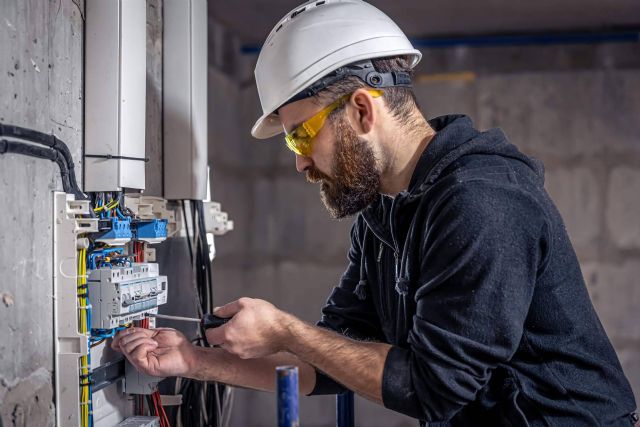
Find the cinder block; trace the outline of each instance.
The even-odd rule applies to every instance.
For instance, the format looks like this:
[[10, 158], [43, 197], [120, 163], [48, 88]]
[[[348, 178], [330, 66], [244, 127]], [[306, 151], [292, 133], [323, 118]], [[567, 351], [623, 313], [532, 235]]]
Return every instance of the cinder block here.
[[628, 167], [621, 166], [614, 169], [611, 174], [607, 191], [606, 222], [612, 238], [615, 244], [622, 248], [640, 248], [640, 170], [632, 169]]
[[601, 71], [599, 75], [598, 83], [595, 88], [596, 114], [590, 118], [593, 126], [594, 138], [610, 152], [632, 154], [637, 156], [640, 152], [640, 99], [637, 95], [640, 91], [640, 74], [635, 70], [628, 70], [621, 69]]
[[585, 167], [547, 170], [546, 175], [545, 186], [561, 213], [571, 239], [578, 253], [590, 250], [594, 247], [595, 239], [599, 236], [602, 216], [602, 186], [593, 171]]
[[275, 181], [276, 221], [276, 228], [277, 244], [283, 256], [299, 258], [303, 253], [305, 258], [322, 262], [326, 262], [332, 259], [343, 260], [350, 245], [350, 231], [353, 219], [346, 219], [338, 221], [331, 219], [320, 198], [319, 185], [308, 183], [303, 176], [292, 178], [280, 178]]
[[230, 220], [234, 221], [234, 229], [224, 235], [215, 237], [217, 258], [229, 255], [240, 256], [247, 256], [249, 248], [248, 237], [250, 230], [253, 201], [251, 192], [252, 182], [242, 175], [231, 174], [224, 170], [216, 169], [215, 165], [211, 172], [211, 200], [221, 203], [222, 210], [228, 214]]
[[225, 167], [246, 167], [249, 154], [248, 138], [242, 138], [243, 134], [239, 128], [239, 108], [240, 91], [237, 83], [220, 71], [210, 67], [208, 75], [208, 87], [209, 91], [208, 102], [208, 116], [209, 164]]
[[443, 115], [452, 114], [464, 114], [469, 115], [473, 120], [477, 115], [477, 91], [475, 80], [470, 80], [435, 81], [426, 83], [422, 83], [418, 80], [414, 85], [414, 92], [422, 111], [427, 119]]
[[345, 257], [345, 265], [329, 265], [322, 263], [322, 260], [317, 260], [316, 263], [308, 262], [303, 263], [299, 262], [286, 261], [279, 264], [277, 268], [275, 301], [279, 307], [311, 323], [317, 322], [321, 317], [321, 311], [333, 287], [337, 285], [343, 272], [347, 265]]
[[[607, 333], [613, 340], [624, 339], [640, 340], [640, 329], [637, 321], [638, 307], [640, 303], [640, 287], [638, 281], [640, 274], [640, 260], [631, 260], [620, 264], [584, 263], [582, 267], [583, 274], [594, 306]], [[640, 353], [636, 356], [640, 359]]]
[[[255, 121], [262, 115], [262, 111], [259, 99], [255, 85], [243, 87], [240, 91], [240, 103], [237, 133], [237, 139], [245, 141], [248, 147], [247, 156], [252, 167], [260, 171], [269, 171], [277, 166], [279, 153], [284, 147], [284, 139], [282, 135], [264, 140], [259, 140], [252, 137], [250, 133]], [[228, 141], [233, 144], [236, 141]]]
[[332, 220], [321, 201], [318, 186], [307, 182], [303, 176], [289, 177], [284, 176], [273, 180], [261, 178], [254, 183], [254, 210], [252, 219], [251, 248], [254, 253], [299, 260], [312, 260], [322, 262], [333, 260], [343, 260], [349, 247], [349, 232], [353, 219], [338, 221]]
[[570, 73], [564, 72], [549, 72], [496, 75], [478, 78], [478, 124], [480, 128], [499, 127], [504, 129], [511, 142], [527, 152], [540, 157], [555, 156], [561, 158], [599, 153], [604, 151], [605, 143], [593, 134], [593, 121], [598, 111], [597, 106], [601, 99], [596, 96], [596, 86], [599, 82], [598, 73], [591, 71], [574, 71]]

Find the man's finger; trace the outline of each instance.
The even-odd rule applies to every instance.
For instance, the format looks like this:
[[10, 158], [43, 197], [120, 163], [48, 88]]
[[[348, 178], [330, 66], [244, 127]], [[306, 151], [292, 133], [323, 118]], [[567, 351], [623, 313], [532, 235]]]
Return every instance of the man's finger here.
[[120, 347], [125, 355], [127, 354], [131, 354], [135, 351], [137, 347], [143, 344], [148, 344], [154, 349], [159, 345], [155, 340], [148, 338], [144, 336], [139, 336], [134, 339], [127, 341], [127, 343], [120, 343]]
[[238, 299], [221, 307], [214, 309], [213, 314], [220, 317], [227, 318], [233, 317], [235, 314], [241, 310], [240, 303]]
[[126, 341], [131, 338], [132, 335], [137, 334], [142, 334], [148, 337], [152, 337], [155, 333], [153, 329], [140, 328], [132, 327], [118, 332], [115, 336], [112, 343], [112, 349], [119, 350], [122, 340]]
[[149, 358], [149, 354], [157, 347], [157, 343], [155, 345], [145, 341], [136, 346], [132, 353], [128, 354], [125, 354], [129, 361], [137, 368], [148, 374], [153, 375], [150, 371], [151, 361]]
[[139, 329], [134, 332], [126, 333], [121, 336], [118, 342], [120, 349], [124, 348], [128, 343], [134, 340], [141, 338], [150, 338], [154, 335], [149, 333], [149, 330]]
[[205, 334], [210, 345], [220, 345], [225, 343], [225, 333], [227, 326], [226, 324], [216, 328], [211, 328], [206, 330]]

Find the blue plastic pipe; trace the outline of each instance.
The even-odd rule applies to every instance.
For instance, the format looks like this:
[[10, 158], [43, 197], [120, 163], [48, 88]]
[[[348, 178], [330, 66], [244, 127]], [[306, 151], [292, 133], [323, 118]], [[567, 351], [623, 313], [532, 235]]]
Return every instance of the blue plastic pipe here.
[[280, 366], [276, 368], [277, 380], [277, 404], [278, 408], [277, 413], [278, 423], [278, 427], [299, 427], [298, 384], [298, 368], [295, 366]]
[[355, 423], [354, 410], [354, 395], [352, 391], [347, 391], [336, 396], [337, 412], [336, 423], [336, 427], [354, 427]]
[[[412, 38], [411, 42], [417, 49], [448, 48], [461, 46], [476, 47], [509, 46], [538, 45], [592, 44], [603, 43], [640, 42], [640, 29], [635, 29], [612, 31], [597, 31], [546, 33], [516, 34], [474, 35], [455, 37], [444, 37]], [[259, 54], [262, 46], [251, 44], [241, 46], [241, 54]]]

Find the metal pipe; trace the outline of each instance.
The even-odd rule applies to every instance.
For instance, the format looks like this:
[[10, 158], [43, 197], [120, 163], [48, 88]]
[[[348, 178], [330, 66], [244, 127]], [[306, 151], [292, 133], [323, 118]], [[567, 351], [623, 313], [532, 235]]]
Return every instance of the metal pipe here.
[[298, 396], [298, 368], [295, 366], [280, 366], [276, 368], [277, 380], [277, 404], [278, 408], [277, 413], [278, 423], [278, 427], [299, 427]]

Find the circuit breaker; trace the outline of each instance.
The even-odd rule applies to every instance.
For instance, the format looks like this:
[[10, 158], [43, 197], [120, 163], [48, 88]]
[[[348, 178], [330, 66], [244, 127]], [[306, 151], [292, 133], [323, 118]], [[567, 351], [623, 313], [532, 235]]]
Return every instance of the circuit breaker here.
[[157, 307], [167, 302], [167, 277], [159, 275], [158, 264], [152, 263], [141, 263], [126, 267], [102, 268], [90, 271], [88, 282], [90, 299], [92, 308], [92, 329], [113, 329], [144, 318], [146, 313], [157, 313]]

